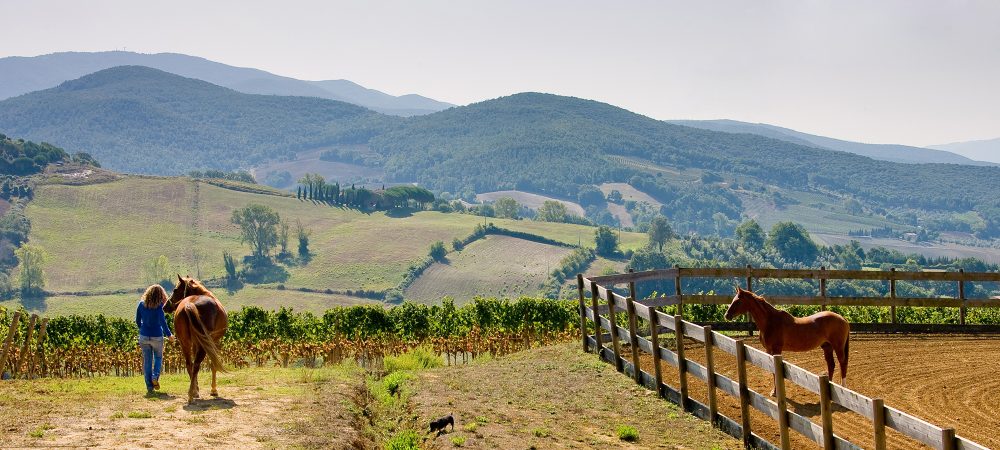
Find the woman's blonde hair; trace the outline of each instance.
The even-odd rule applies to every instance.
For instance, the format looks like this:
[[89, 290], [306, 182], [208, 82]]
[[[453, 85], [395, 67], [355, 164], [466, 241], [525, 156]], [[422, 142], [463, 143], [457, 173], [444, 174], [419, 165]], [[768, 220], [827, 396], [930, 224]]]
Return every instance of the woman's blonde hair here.
[[145, 307], [150, 308], [156, 308], [164, 304], [167, 299], [166, 293], [163, 287], [158, 284], [155, 284], [148, 287], [142, 296]]

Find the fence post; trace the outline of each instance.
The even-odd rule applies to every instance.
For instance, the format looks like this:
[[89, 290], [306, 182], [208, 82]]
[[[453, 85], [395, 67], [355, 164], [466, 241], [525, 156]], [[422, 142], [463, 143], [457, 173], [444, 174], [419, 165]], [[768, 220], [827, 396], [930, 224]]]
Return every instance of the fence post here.
[[959, 269], [960, 277], [961, 277], [958, 284], [959, 296], [961, 301], [960, 310], [960, 324], [965, 326], [966, 322], [966, 313], [967, 313], [965, 301], [966, 299], [965, 294], [965, 290], [964, 269]]
[[583, 275], [578, 273], [577, 277], [578, 285], [579, 303], [580, 325], [580, 330], [582, 337], [582, 342], [583, 352], [588, 352], [587, 320], [585, 310], [584, 288]]
[[26, 333], [25, 340], [20, 353], [15, 364], [14, 370], [11, 374], [13, 378], [17, 373], [21, 372], [21, 367], [28, 358], [27, 357], [30, 350], [30, 346], [29, 344], [33, 336], [34, 327], [38, 319], [38, 314], [32, 314], [30, 318], [28, 328]]
[[42, 360], [39, 356], [43, 351], [42, 346], [46, 333], [47, 328], [48, 318], [44, 318], [41, 322], [39, 334], [38, 334], [35, 345], [30, 353], [28, 357], [27, 379], [31, 379], [34, 372], [35, 359]]
[[[7, 364], [11, 346], [15, 335], [19, 329], [18, 327], [21, 315], [20, 311], [14, 312], [11, 324], [3, 345], [2, 349], [0, 349], [0, 375], [2, 375], [5, 369]], [[13, 370], [10, 375], [13, 377]]]
[[662, 377], [659, 340], [658, 334], [659, 328], [659, 317], [655, 308], [650, 306], [646, 306], [648, 312], [650, 317], [650, 339], [652, 346], [652, 359], [654, 367], [654, 374], [656, 386], [655, 390], [659, 396], [663, 397], [662, 384]]
[[884, 400], [880, 398], [872, 398], [873, 412], [874, 442], [876, 450], [886, 450], [886, 445], [885, 416]]
[[598, 293], [597, 282], [591, 281], [592, 308], [594, 315], [595, 337], [595, 352], [600, 359], [603, 346], [603, 331], [600, 319], [598, 297], [599, 299]]
[[780, 438], [780, 446], [782, 450], [791, 450], [789, 431], [789, 425], [785, 387], [783, 360], [781, 355], [773, 355], [775, 389], [777, 404], [777, 409]]
[[611, 288], [608, 288], [607, 291], [609, 311], [609, 319], [611, 336], [613, 347], [615, 368], [616, 367], [616, 371], [623, 372], [624, 368], [623, 363], [623, 358], [621, 357], [620, 340], [616, 317], [616, 311], [614, 298], [614, 294]]
[[[635, 286], [634, 282], [629, 282], [629, 295], [627, 303], [627, 312], [629, 317], [630, 347], [634, 371], [634, 378], [637, 384], [642, 384], [641, 370], [638, 335], [638, 325], [635, 304]], [[633, 269], [629, 269], [629, 273], [633, 273]]]
[[954, 428], [946, 428], [942, 430], [942, 450], [956, 450], [956, 434]]
[[[752, 273], [752, 265], [747, 264], [746, 269], [747, 269], [746, 284], [746, 290], [751, 291], [753, 290]], [[752, 323], [748, 316], [749, 315], [741, 315], [740, 321]], [[748, 329], [748, 336], [753, 336], [753, 324]]]
[[677, 349], [676, 350], [678, 360], [679, 380], [679, 389], [682, 411], [688, 411], [688, 405], [687, 362], [684, 355], [684, 327], [682, 315], [674, 315], [675, 327], [675, 333]]
[[822, 299], [824, 303], [821, 306], [821, 310], [826, 310], [827, 306], [825, 303], [827, 296], [827, 287], [825, 270], [826, 270], [825, 266], [821, 266], [820, 271], [820, 294]]
[[[896, 298], [896, 279], [895, 274], [897, 268], [893, 267], [890, 270], [890, 299], [895, 300]], [[894, 303], [890, 308], [891, 319], [893, 324], [897, 323], [896, 307]]]
[[704, 337], [706, 356], [707, 381], [708, 393], [709, 420], [713, 427], [716, 423], [717, 409], [715, 373], [714, 359], [713, 357], [714, 335], [710, 325], [704, 326]]
[[751, 438], [750, 401], [749, 388], [747, 384], [746, 363], [746, 351], [744, 341], [736, 341], [736, 350], [739, 391], [741, 414], [741, 432], [744, 448], [751, 448]]
[[684, 304], [682, 296], [681, 280], [680, 271], [680, 266], [675, 263], [674, 268], [678, 271], [674, 281], [675, 283], [675, 293], [678, 302], [676, 308], [676, 314], [683, 316], [684, 308]]
[[834, 450], [832, 410], [830, 381], [828, 375], [819, 376], [820, 399], [821, 421], [823, 437], [823, 446], [824, 450]]

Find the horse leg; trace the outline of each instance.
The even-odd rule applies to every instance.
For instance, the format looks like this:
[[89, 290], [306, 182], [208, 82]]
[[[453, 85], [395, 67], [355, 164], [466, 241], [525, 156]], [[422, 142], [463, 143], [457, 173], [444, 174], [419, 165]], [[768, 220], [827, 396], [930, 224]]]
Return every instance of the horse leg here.
[[840, 364], [841, 374], [841, 385], [846, 387], [846, 377], [848, 364], [850, 335], [846, 335], [843, 346], [839, 346], [833, 350], [835, 350], [837, 358]]
[[[782, 348], [780, 344], [772, 345], [772, 348], [768, 349], [768, 353], [772, 355], [782, 355]], [[777, 378], [777, 373], [774, 376], [774, 383], [772, 388], [771, 397], [776, 397], [776, 386], [778, 381]]]
[[213, 397], [218, 397], [219, 395], [217, 389], [217, 384], [216, 379], [217, 371], [215, 367], [213, 366], [211, 371], [212, 371], [211, 391], [210, 394]]
[[193, 396], [193, 398], [199, 398], [200, 396], [198, 383], [197, 378], [203, 361], [206, 356], [205, 350], [199, 347], [196, 354], [193, 375], [192, 379], [191, 391], [189, 391], [189, 396]]
[[828, 342], [823, 344], [822, 343], [822, 347], [827, 365], [828, 369], [828, 378], [832, 379], [834, 372], [835, 364], [834, 357], [834, 353], [833, 346]]

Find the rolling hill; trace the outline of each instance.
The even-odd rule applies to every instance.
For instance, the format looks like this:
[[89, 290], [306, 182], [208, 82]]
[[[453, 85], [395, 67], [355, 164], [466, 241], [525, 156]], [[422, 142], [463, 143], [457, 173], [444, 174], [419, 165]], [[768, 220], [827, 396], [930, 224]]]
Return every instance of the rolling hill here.
[[[1000, 203], [995, 194], [1000, 167], [947, 164], [906, 164], [876, 160], [851, 153], [817, 148], [751, 134], [724, 133], [662, 122], [596, 101], [538, 93], [523, 93], [410, 119], [371, 140], [369, 146], [385, 155], [386, 176], [391, 180], [416, 180], [436, 190], [455, 192], [513, 189], [549, 194], [556, 197], [572, 197], [582, 185], [624, 181], [643, 171], [611, 158], [619, 156], [643, 160], [657, 165], [722, 172], [736, 180], [749, 179], [793, 189], [816, 189], [840, 193], [883, 208], [909, 208], [946, 211], [978, 211], [986, 221], [987, 235], [1000, 235]], [[667, 196], [682, 196], [698, 186], [687, 183], [664, 190]], [[729, 195], [722, 191], [709, 189], [696, 195]]]
[[972, 158], [995, 163], [1000, 163], [1000, 138], [971, 141], [929, 146], [929, 148], [948, 151], [956, 153]]
[[450, 104], [413, 94], [394, 96], [373, 89], [369, 89], [347, 80], [306, 81], [277, 75], [257, 69], [236, 67], [193, 56], [171, 53], [145, 54], [120, 51], [102, 52], [66, 52], [30, 57], [14, 57], [0, 58], [0, 100], [54, 87], [62, 83], [91, 73], [118, 66], [136, 65], [150, 67], [181, 76], [205, 81], [245, 93], [290, 96], [308, 96], [348, 102], [387, 114], [406, 116], [432, 113], [454, 106]]
[[[151, 177], [123, 176], [119, 180], [83, 185], [69, 185], [51, 181], [38, 187], [25, 212], [31, 221], [30, 242], [43, 248], [51, 257], [46, 266], [46, 290], [54, 294], [44, 299], [25, 300], [25, 307], [38, 311], [80, 312], [89, 307], [113, 314], [134, 303], [134, 290], [146, 284], [145, 263], [161, 254], [168, 258], [170, 272], [198, 275], [207, 280], [224, 276], [222, 253], [227, 251], [239, 257], [250, 253], [240, 242], [239, 229], [230, 222], [232, 211], [253, 202], [269, 206], [290, 222], [300, 221], [313, 232], [310, 238], [311, 260], [284, 266], [262, 285], [249, 285], [235, 292], [216, 291], [228, 305], [258, 305], [268, 309], [294, 305], [297, 309], [321, 312], [331, 306], [372, 302], [361, 297], [342, 295], [349, 290], [381, 291], [399, 286], [410, 266], [424, 259], [432, 242], [465, 238], [484, 220], [481, 216], [425, 211], [403, 216], [338, 208], [289, 197], [236, 191], [184, 177]], [[542, 236], [567, 244], [593, 246], [594, 228], [580, 225], [500, 219], [489, 219], [498, 226]], [[550, 268], [521, 260], [521, 255], [507, 254], [509, 258], [493, 262], [491, 269], [498, 274], [513, 272], [515, 281], [544, 279]], [[622, 232], [622, 249], [635, 249], [645, 245], [645, 234]], [[527, 242], [527, 247], [538, 246], [558, 256], [563, 248]], [[444, 291], [459, 299], [469, 290]], [[0, 304], [15, 307], [20, 299]], [[525, 263], [534, 269], [525, 274]]]
[[335, 143], [365, 142], [379, 128], [398, 120], [352, 104], [317, 98], [244, 94], [205, 82], [139, 66], [124, 66], [100, 71], [46, 90], [0, 101], [0, 129], [9, 134], [52, 143], [92, 154], [107, 167], [119, 171], [152, 174], [177, 174], [205, 168], [228, 170], [246, 167], [258, 161], [291, 157], [297, 150]]
[[669, 123], [723, 132], [754, 134], [781, 140], [797, 144], [848, 152], [880, 160], [907, 163], [936, 163], [978, 165], [995, 165], [996, 161], [990, 162], [984, 158], [971, 159], [944, 148], [935, 149], [889, 144], [870, 144], [847, 141], [809, 134], [790, 129], [767, 124], [758, 124], [729, 120], [673, 120]]

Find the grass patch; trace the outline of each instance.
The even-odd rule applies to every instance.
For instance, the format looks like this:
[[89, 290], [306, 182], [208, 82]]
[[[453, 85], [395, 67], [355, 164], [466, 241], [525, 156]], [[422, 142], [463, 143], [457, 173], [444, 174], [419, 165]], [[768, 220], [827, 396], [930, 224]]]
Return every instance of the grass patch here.
[[456, 436], [451, 438], [451, 443], [456, 447], [461, 447], [465, 444], [466, 440], [467, 439], [463, 436]]
[[132, 411], [134, 412], [130, 412], [126, 415], [128, 418], [135, 419], [147, 419], [152, 418], [152, 414], [148, 412], [144, 411]]
[[388, 450], [420, 450], [420, 436], [414, 430], [404, 430], [392, 436], [388, 441], [385, 448]]
[[535, 428], [532, 432], [535, 437], [544, 438], [548, 437], [551, 435], [551, 431], [545, 428]]
[[463, 428], [463, 430], [467, 432], [472, 433], [476, 432], [479, 426], [477, 422], [468, 422]]
[[423, 369], [439, 367], [443, 365], [440, 356], [436, 355], [430, 347], [426, 346], [422, 346], [413, 349], [405, 353], [398, 356], [388, 356], [384, 358], [384, 367], [386, 372], [411, 371]]
[[46, 431], [51, 430], [55, 428], [52, 424], [44, 424], [28, 433], [30, 437], [38, 439], [44, 437]]
[[617, 428], [617, 434], [619, 439], [623, 441], [630, 442], [636, 442], [639, 438], [639, 434], [635, 427], [628, 425], [622, 425]]

